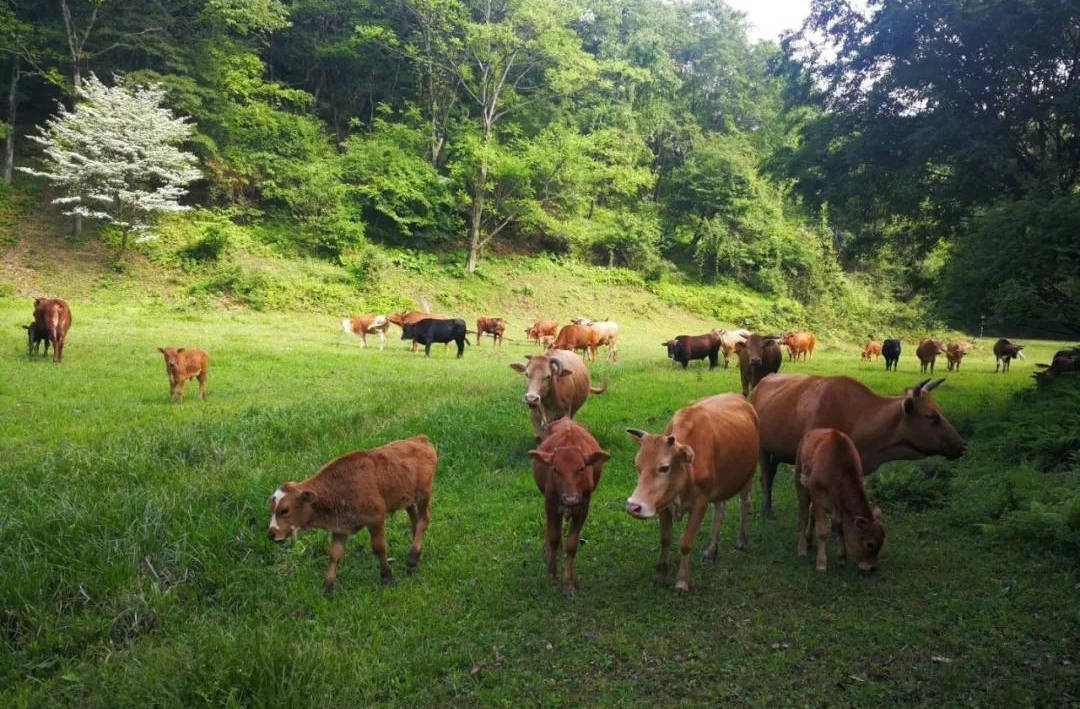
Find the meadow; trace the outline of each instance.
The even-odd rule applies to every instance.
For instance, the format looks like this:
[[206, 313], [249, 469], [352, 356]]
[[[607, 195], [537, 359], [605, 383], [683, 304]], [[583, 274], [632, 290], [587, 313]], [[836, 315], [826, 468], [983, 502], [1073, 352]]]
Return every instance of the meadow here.
[[[408, 352], [392, 327], [386, 351], [363, 350], [329, 315], [179, 310], [154, 302], [72, 302], [74, 321], [63, 365], [26, 357], [21, 325], [31, 312], [25, 298], [0, 298], [0, 496], [0, 706], [541, 706], [698, 704], [771, 705], [1070, 706], [1080, 701], [1080, 578], [1075, 547], [986, 533], [987, 510], [1002, 494], [1027, 501], [1076, 478], [1076, 382], [1063, 382], [1053, 394], [1032, 393], [1031, 368], [1058, 345], [1033, 341], [1010, 375], [994, 374], [989, 340], [983, 340], [958, 373], [950, 374], [934, 396], [972, 445], [965, 460], [889, 465], [872, 478], [871, 495], [882, 501], [888, 533], [878, 572], [868, 575], [833, 560], [824, 576], [795, 554], [795, 509], [791, 469], [777, 475], [775, 522], [762, 519], [756, 480], [748, 551], [733, 550], [737, 503], [731, 500], [718, 561], [692, 565], [692, 591], [683, 597], [650, 581], [658, 546], [657, 524], [630, 519], [622, 506], [634, 483], [634, 446], [624, 428], [662, 429], [674, 411], [701, 396], [738, 389], [738, 370], [674, 369], [658, 343], [677, 332], [704, 330], [704, 322], [652, 313], [624, 323], [620, 362], [597, 362], [592, 379], [610, 378], [610, 390], [590, 399], [578, 417], [612, 455], [593, 501], [578, 559], [579, 595], [567, 601], [546, 578], [542, 557], [543, 508], [526, 453], [533, 445], [520, 376], [506, 366], [533, 350], [521, 342], [468, 347], [463, 361], [435, 346], [430, 360]], [[268, 496], [284, 480], [303, 480], [336, 455], [423, 432], [439, 449], [433, 517], [418, 573], [404, 574], [408, 518], [400, 513], [387, 526], [398, 586], [381, 588], [365, 531], [351, 538], [334, 596], [320, 593], [329, 547], [326, 533], [309, 530], [284, 547], [267, 540]], [[812, 362], [783, 364], [783, 372], [854, 375], [881, 393], [896, 394], [921, 380], [911, 340], [897, 373], [859, 361], [856, 344], [820, 346]], [[171, 404], [159, 345], [200, 346], [211, 352], [209, 400]], [[1046, 451], [1025, 449], [1022, 413], [1041, 411], [1059, 449], [1052, 465], [1037, 465]]]

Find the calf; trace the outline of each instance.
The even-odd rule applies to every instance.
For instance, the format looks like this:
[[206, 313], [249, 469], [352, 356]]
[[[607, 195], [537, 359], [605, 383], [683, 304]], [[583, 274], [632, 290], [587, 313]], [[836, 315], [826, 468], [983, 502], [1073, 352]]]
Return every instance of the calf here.
[[795, 465], [795, 482], [798, 501], [797, 549], [799, 556], [807, 556], [811, 536], [816, 534], [817, 542], [816, 570], [826, 572], [827, 556], [827, 539], [832, 515], [832, 527], [840, 532], [839, 558], [844, 558], [849, 553], [858, 560], [859, 570], [874, 571], [885, 534], [880, 509], [869, 504], [865, 489], [860, 455], [851, 438], [837, 429], [818, 428], [806, 432], [799, 445]]
[[548, 422], [564, 417], [572, 418], [585, 402], [590, 393], [599, 394], [607, 390], [607, 379], [598, 387], [592, 387], [587, 367], [584, 362], [576, 353], [562, 350], [548, 350], [544, 355], [526, 356], [527, 364], [511, 363], [510, 368], [525, 375], [527, 383], [527, 390], [524, 396], [524, 402], [529, 407], [536, 440], [540, 441]]
[[46, 332], [38, 328], [36, 321], [21, 327], [27, 331], [28, 342], [27, 347], [28, 357], [32, 357], [35, 354], [39, 353], [41, 349], [41, 343], [44, 342], [45, 349], [44, 354], [47, 358], [50, 342]]
[[380, 341], [379, 350], [383, 351], [385, 344], [385, 333], [389, 326], [390, 321], [386, 315], [377, 315], [365, 314], [346, 319], [342, 319], [341, 324], [343, 331], [347, 334], [353, 334], [359, 336], [361, 340], [362, 348], [366, 348], [366, 334], [378, 334]]
[[939, 341], [928, 339], [923, 339], [919, 344], [916, 350], [916, 355], [920, 362], [921, 373], [926, 373], [928, 367], [931, 374], [933, 374], [936, 357], [944, 351], [943, 344]]
[[550, 319], [541, 319], [536, 321], [532, 327], [525, 330], [526, 336], [540, 345], [545, 349], [553, 343], [558, 330], [558, 325], [557, 321]]
[[495, 317], [480, 317], [477, 321], [477, 329], [476, 329], [478, 341], [477, 345], [480, 346], [483, 334], [490, 334], [492, 335], [495, 346], [501, 346], [506, 328], [506, 323], [503, 318]]
[[885, 360], [886, 370], [896, 371], [902, 349], [902, 345], [900, 339], [886, 339], [882, 346], [882, 354]]
[[545, 536], [545, 554], [549, 573], [553, 582], [558, 582], [558, 556], [564, 516], [570, 521], [566, 543], [566, 564], [563, 580], [563, 593], [569, 598], [574, 596], [577, 586], [574, 564], [581, 531], [587, 517], [592, 493], [599, 484], [604, 464], [610, 457], [584, 427], [567, 418], [561, 418], [548, 425], [547, 435], [537, 449], [528, 452], [533, 461], [533, 477], [545, 500], [546, 527]]
[[962, 359], [974, 346], [974, 342], [950, 342], [946, 345], [945, 352], [948, 364], [948, 371], [959, 370]]
[[703, 555], [703, 561], [716, 558], [719, 530], [723, 517], [723, 503], [735, 495], [740, 494], [740, 522], [736, 549], [746, 548], [751, 485], [758, 455], [758, 420], [753, 408], [745, 399], [735, 394], [722, 394], [702, 399], [676, 413], [662, 435], [649, 434], [637, 429], [627, 429], [640, 446], [635, 461], [638, 477], [637, 485], [626, 503], [626, 510], [633, 517], [643, 519], [659, 516], [660, 538], [660, 558], [655, 570], [655, 581], [662, 584], [666, 579], [674, 519], [689, 511], [690, 516], [680, 542], [681, 561], [676, 586], [677, 591], [689, 591], [689, 564], [694, 541], [710, 504], [713, 512], [710, 542]]
[[780, 342], [788, 348], [789, 354], [789, 360], [797, 361], [802, 357], [803, 359], [812, 358], [813, 352], [816, 345], [816, 336], [810, 332], [790, 332], [783, 335]]
[[869, 362], [872, 358], [876, 360], [882, 353], [882, 343], [870, 340], [864, 348], [861, 355], [861, 359]]
[[159, 348], [157, 350], [163, 354], [170, 383], [170, 401], [178, 397], [179, 403], [183, 404], [184, 391], [187, 381], [197, 378], [199, 382], [200, 398], [205, 401], [206, 397], [206, 389], [209, 360], [207, 353], [201, 349], [171, 348]]
[[1013, 359], [1019, 358], [1023, 358], [1022, 350], [1024, 346], [1013, 343], [1003, 337], [994, 344], [993, 349], [996, 361], [995, 374], [1000, 368], [1002, 372], [1008, 372], [1010, 369], [1010, 364]]
[[441, 319], [425, 319], [413, 324], [408, 324], [403, 327], [402, 339], [412, 339], [414, 343], [424, 345], [426, 358], [430, 356], [430, 350], [433, 343], [448, 343], [452, 341], [457, 344], [457, 358], [462, 358], [464, 350], [464, 346], [468, 341], [466, 335], [466, 326], [464, 320], [460, 319], [445, 320]]
[[406, 562], [409, 572], [414, 571], [421, 556], [423, 539], [431, 519], [432, 486], [437, 464], [437, 453], [426, 436], [420, 435], [368, 450], [348, 453], [323, 466], [314, 476], [302, 482], [288, 482], [280, 486], [271, 496], [269, 536], [273, 542], [284, 542], [303, 528], [322, 528], [331, 534], [330, 563], [324, 586], [324, 592], [330, 593], [336, 584], [338, 563], [344, 555], [347, 537], [365, 527], [369, 530], [372, 550], [378, 558], [382, 583], [389, 586], [395, 583], [387, 556], [385, 520], [394, 511], [405, 509], [410, 517], [412, 544]]
[[34, 319], [35, 333], [43, 335], [45, 339], [53, 344], [53, 362], [62, 362], [66, 337], [72, 321], [71, 312], [67, 303], [61, 299], [51, 299], [39, 298], [34, 301]]
[[554, 348], [559, 350], [576, 351], [580, 349], [584, 351], [587, 359], [594, 360], [598, 339], [597, 333], [588, 326], [576, 324], [570, 324], [561, 328], [554, 342]]
[[738, 353], [743, 397], [749, 397], [750, 392], [765, 376], [778, 372], [782, 361], [782, 355], [779, 344], [779, 338], [772, 336], [752, 335], [735, 348]]

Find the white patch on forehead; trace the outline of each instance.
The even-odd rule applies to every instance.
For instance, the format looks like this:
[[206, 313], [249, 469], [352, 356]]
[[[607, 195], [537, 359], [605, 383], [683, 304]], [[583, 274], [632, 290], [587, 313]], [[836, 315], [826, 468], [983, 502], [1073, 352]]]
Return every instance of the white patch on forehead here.
[[275, 530], [278, 528], [278, 524], [275, 511], [277, 506], [280, 501], [286, 494], [284, 490], [279, 487], [273, 494], [271, 501], [272, 514], [269, 526], [271, 530]]

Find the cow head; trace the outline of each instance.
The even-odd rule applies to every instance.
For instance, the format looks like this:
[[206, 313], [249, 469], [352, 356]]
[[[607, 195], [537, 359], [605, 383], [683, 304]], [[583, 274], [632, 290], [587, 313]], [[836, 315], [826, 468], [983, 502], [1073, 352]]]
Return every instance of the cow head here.
[[638, 477], [637, 485], [626, 503], [626, 510], [630, 515], [641, 519], [654, 517], [659, 512], [672, 504], [689, 478], [694, 452], [690, 446], [678, 442], [675, 436], [650, 434], [637, 429], [627, 429], [627, 433], [639, 443], [639, 450], [635, 459]]
[[563, 446], [550, 451], [537, 449], [529, 451], [529, 456], [544, 465], [549, 473], [549, 483], [560, 504], [565, 507], [575, 507], [585, 502], [585, 495], [591, 492], [594, 476], [592, 471], [599, 471], [610, 456], [607, 452], [600, 450], [585, 456], [575, 447]]
[[160, 348], [159, 346], [158, 351], [163, 354], [165, 361], [168, 374], [172, 377], [178, 376], [179, 366], [179, 355], [185, 351], [185, 348]]
[[269, 538], [275, 542], [283, 542], [295, 535], [302, 528], [309, 526], [313, 512], [313, 503], [317, 495], [312, 490], [299, 490], [295, 483], [290, 482], [282, 485], [275, 491], [270, 499], [270, 507], [271, 517], [269, 525]]
[[860, 516], [856, 517], [851, 525], [845, 525], [843, 539], [847, 554], [858, 561], [858, 568], [863, 571], [872, 571], [876, 569], [878, 556], [885, 538], [885, 532], [880, 508], [874, 506], [871, 518]]
[[902, 402], [903, 416], [899, 425], [897, 445], [915, 458], [942, 455], [951, 460], [963, 456], [968, 448], [966, 443], [933, 400], [930, 391], [944, 383], [944, 379], [933, 381], [928, 379], [913, 387], [908, 389]]
[[402, 325], [402, 333], [401, 340], [410, 340], [415, 339], [415, 331], [416, 323], [410, 323]]
[[735, 348], [741, 362], [744, 358], [751, 367], [760, 366], [762, 363], [762, 359], [766, 350], [770, 348], [778, 347], [781, 338], [774, 335], [766, 336], [752, 335], [744, 341], [736, 343]]
[[525, 403], [531, 408], [537, 408], [544, 397], [551, 390], [553, 378], [570, 376], [572, 372], [564, 367], [561, 361], [556, 358], [545, 355], [538, 355], [534, 356], [526, 356], [527, 364], [515, 363], [510, 364], [511, 369], [524, 374], [527, 381], [527, 390], [524, 396]]

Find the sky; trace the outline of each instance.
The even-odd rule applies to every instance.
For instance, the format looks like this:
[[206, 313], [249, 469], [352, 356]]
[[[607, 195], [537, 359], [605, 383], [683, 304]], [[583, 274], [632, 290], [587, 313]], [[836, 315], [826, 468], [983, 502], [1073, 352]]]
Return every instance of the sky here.
[[776, 39], [783, 31], [798, 28], [809, 12], [811, 0], [727, 0], [727, 4], [745, 13], [752, 26], [749, 33], [751, 40]]

